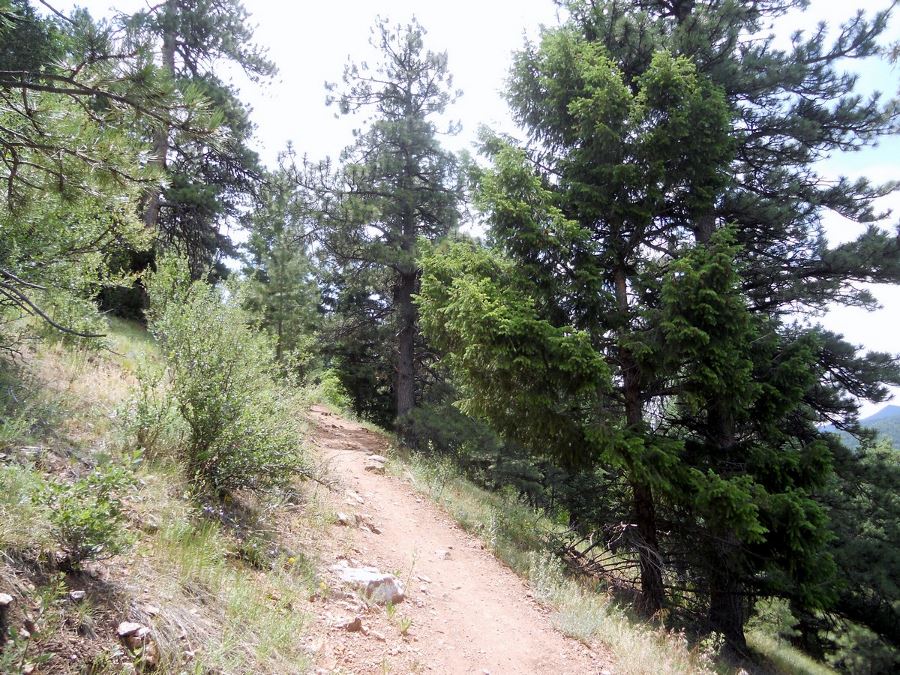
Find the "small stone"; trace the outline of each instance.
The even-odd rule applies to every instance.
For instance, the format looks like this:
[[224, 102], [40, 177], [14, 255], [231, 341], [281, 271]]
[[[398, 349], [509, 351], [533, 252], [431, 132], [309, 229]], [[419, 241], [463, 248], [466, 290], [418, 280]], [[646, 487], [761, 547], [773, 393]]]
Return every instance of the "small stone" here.
[[145, 627], [138, 623], [134, 622], [126, 622], [128, 621], [119, 623], [117, 630], [117, 635], [121, 638], [127, 637], [135, 634]]
[[357, 616], [350, 620], [340, 623], [337, 627], [350, 632], [359, 632], [363, 629], [362, 622], [361, 618]]
[[387, 458], [381, 455], [375, 454], [370, 454], [365, 458], [370, 461], [383, 464], [387, 462]]
[[439, 560], [448, 560], [452, 557], [449, 551], [445, 549], [439, 549], [435, 551], [435, 557]]
[[69, 593], [69, 598], [74, 602], [79, 602], [84, 600], [86, 596], [86, 592], [82, 590], [74, 590]]
[[10, 606], [13, 602], [13, 597], [6, 593], [0, 593], [0, 607], [6, 607]]
[[160, 524], [158, 519], [152, 515], [147, 515], [141, 520], [139, 525], [141, 529], [149, 534], [155, 534], [160, 528]]
[[145, 613], [151, 616], [157, 616], [160, 612], [160, 608], [154, 605], [146, 605], [144, 608]]
[[375, 462], [369, 462], [364, 467], [366, 471], [382, 474], [385, 472], [385, 468], [384, 464]]
[[344, 526], [349, 526], [351, 522], [351, 517], [345, 513], [339, 511], [336, 516], [337, 520], [337, 524]]

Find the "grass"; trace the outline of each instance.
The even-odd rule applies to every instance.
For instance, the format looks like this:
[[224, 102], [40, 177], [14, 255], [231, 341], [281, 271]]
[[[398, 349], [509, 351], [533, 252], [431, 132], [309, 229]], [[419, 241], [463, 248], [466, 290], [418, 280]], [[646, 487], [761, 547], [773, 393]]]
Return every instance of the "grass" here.
[[[388, 468], [395, 475], [409, 479], [417, 490], [439, 504], [467, 531], [477, 536], [501, 560], [530, 583], [537, 598], [554, 610], [552, 621], [562, 633], [589, 645], [600, 643], [615, 660], [615, 672], [629, 675], [669, 673], [733, 673], [736, 669], [718, 659], [718, 645], [711, 640], [692, 645], [686, 635], [641, 621], [596, 585], [565, 574], [560, 561], [547, 550], [545, 535], [558, 530], [558, 526], [541, 513], [521, 503], [510, 494], [487, 491], [469, 481], [447, 460], [433, 459], [403, 450], [392, 452]], [[751, 648], [760, 654], [763, 665], [750, 671], [816, 675], [834, 672], [790, 646], [755, 632], [747, 635]]]
[[835, 671], [826, 665], [815, 660], [783, 641], [765, 634], [759, 631], [750, 631], [747, 635], [748, 646], [763, 657], [770, 664], [772, 669], [784, 673], [798, 673], [810, 675], [834, 675]]
[[[152, 340], [139, 325], [111, 318], [104, 351], [78, 351], [61, 344], [37, 345], [23, 356], [21, 366], [0, 372], [0, 539], [0, 586], [15, 593], [18, 608], [13, 621], [21, 625], [26, 610], [35, 616], [40, 629], [28, 640], [19, 640], [0, 670], [9, 672], [44, 659], [53, 672], [121, 673], [125, 657], [115, 637], [115, 625], [124, 619], [150, 626], [160, 652], [159, 673], [304, 673], [311, 667], [302, 646], [309, 598], [317, 583], [314, 563], [279, 540], [280, 533], [298, 529], [314, 532], [327, 521], [315, 501], [297, 505], [297, 498], [281, 496], [205, 508], [194, 499], [172, 448], [134, 464], [135, 443], [123, 414], [147, 365], [163, 365]], [[91, 565], [89, 573], [56, 577], [52, 569], [54, 547], [48, 515], [35, 496], [48, 476], [69, 480], [84, 473], [102, 459], [129, 467], [136, 479], [124, 498], [128, 532], [136, 543], [127, 553]], [[68, 590], [85, 587], [89, 597], [77, 604], [67, 599]]]

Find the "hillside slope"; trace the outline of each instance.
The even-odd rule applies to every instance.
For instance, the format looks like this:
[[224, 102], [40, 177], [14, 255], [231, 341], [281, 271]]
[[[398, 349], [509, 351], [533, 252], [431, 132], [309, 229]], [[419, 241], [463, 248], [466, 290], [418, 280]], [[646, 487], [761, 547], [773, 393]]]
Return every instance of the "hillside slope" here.
[[[140, 409], [141, 371], [163, 365], [155, 344], [139, 326], [113, 321], [107, 351], [83, 352], [61, 346], [38, 346], [2, 372], [0, 395], [0, 592], [11, 599], [4, 617], [10, 637], [0, 650], [0, 674], [26, 673], [111, 675], [128, 672], [246, 674], [430, 672], [451, 673], [676, 673], [735, 672], [735, 667], [715, 664], [715, 645], [689, 644], [683, 635], [631, 620], [627, 611], [595, 584], [564, 576], [559, 562], [546, 551], [541, 534], [554, 525], [510, 496], [486, 492], [443, 464], [396, 450], [389, 436], [312, 404], [313, 395], [299, 400], [296, 415], [307, 424], [297, 443], [304, 447], [308, 466], [287, 490], [211, 503], [195, 495], [178, 460], [184, 437], [163, 411]], [[375, 567], [405, 584], [405, 601], [385, 606], [340, 581], [334, 565]], [[826, 672], [782, 645], [771, 645], [756, 672]], [[83, 562], [75, 566], [69, 552], [75, 532], [101, 542]], [[104, 487], [84, 482], [96, 475], [116, 475], [117, 509], [98, 498]], [[149, 416], [154, 439], [141, 441], [154, 451], [138, 453], [134, 415]], [[389, 456], [384, 474], [369, 461], [372, 452]], [[118, 636], [130, 622], [140, 633]]]
[[[900, 405], [886, 405], [871, 416], [861, 419], [860, 423], [863, 427], [875, 430], [880, 438], [888, 440], [895, 449], [900, 449]], [[823, 428], [824, 431], [829, 431], [838, 435], [848, 447], [855, 448], [859, 444], [855, 437], [830, 425]]]

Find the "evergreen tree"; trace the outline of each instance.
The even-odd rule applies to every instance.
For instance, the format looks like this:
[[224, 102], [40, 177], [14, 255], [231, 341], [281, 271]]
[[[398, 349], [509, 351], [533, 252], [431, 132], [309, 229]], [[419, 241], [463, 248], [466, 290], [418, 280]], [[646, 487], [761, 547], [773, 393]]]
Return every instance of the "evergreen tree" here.
[[312, 347], [311, 341], [320, 321], [318, 289], [314, 266], [308, 254], [316, 216], [297, 188], [292, 154], [288, 151], [280, 157], [280, 168], [268, 175], [260, 192], [258, 207], [245, 219], [250, 235], [245, 248], [248, 254], [245, 272], [249, 278], [244, 305], [261, 319], [262, 326], [274, 335], [277, 360], [281, 361], [290, 355], [308, 361]]
[[165, 190], [149, 192], [143, 216], [146, 227], [159, 233], [164, 243], [177, 242], [188, 256], [195, 277], [204, 273], [224, 255], [232, 255], [236, 252], [223, 230], [227, 221], [235, 219], [254, 194], [260, 173], [258, 157], [247, 145], [253, 130], [248, 108], [239, 100], [236, 90], [224, 82], [219, 73], [223, 63], [231, 63], [241, 68], [253, 80], [270, 77], [276, 68], [253, 41], [253, 30], [248, 24], [248, 14], [239, 0], [167, 0], [162, 3], [124, 19], [134, 42], [152, 61], [179, 91], [204, 98], [220, 122], [217, 138], [186, 135], [167, 124], [157, 125], [153, 133], [153, 164], [170, 176]]
[[173, 125], [185, 131], [202, 127], [194, 108], [189, 107], [124, 51], [111, 26], [94, 23], [85, 12], [41, 18], [26, 1], [0, 2], [0, 150], [4, 196], [0, 209], [0, 304], [5, 312], [35, 314], [63, 332], [81, 335], [96, 333], [96, 314], [89, 298], [101, 288], [114, 282], [110, 275], [111, 259], [121, 247], [146, 247], [147, 241], [135, 218], [137, 192], [159, 184], [159, 176], [139, 161], [146, 149], [132, 131], [149, 120]]
[[419, 268], [416, 259], [417, 239], [435, 240], [445, 235], [457, 224], [460, 189], [456, 158], [439, 146], [437, 120], [456, 96], [448, 70], [446, 54], [425, 50], [423, 28], [413, 20], [408, 26], [392, 28], [383, 20], [373, 30], [372, 46], [379, 50], [380, 61], [376, 67], [352, 64], [345, 69], [343, 90], [328, 99], [338, 104], [342, 114], [372, 112], [369, 128], [359, 133], [357, 142], [344, 151], [337, 201], [329, 211], [324, 244], [338, 272], [335, 278], [344, 286], [352, 280], [359, 301], [372, 306], [369, 318], [395, 338], [389, 344], [394, 408], [392, 417], [403, 418], [416, 404], [417, 347], [417, 317], [412, 298], [418, 289]]
[[[820, 221], [825, 208], [861, 223], [877, 222], [872, 200], [892, 189], [860, 181], [823, 181], [813, 163], [829, 153], [871, 143], [896, 129], [896, 105], [852, 95], [854, 78], [837, 70], [840, 59], [875, 55], [886, 14], [867, 20], [860, 14], [840, 30], [832, 47], [823, 47], [824, 26], [809, 36], [795, 35], [792, 50], [780, 51], [756, 34], [768, 21], [801, 2], [565, 2], [570, 19], [516, 55], [508, 93], [514, 114], [530, 136], [525, 151], [490, 136], [484, 146], [495, 165], [481, 179], [478, 204], [488, 215], [491, 240], [520, 269], [539, 316], [556, 327], [570, 326], [589, 335], [593, 349], [614, 367], [615, 396], [601, 405], [608, 420], [582, 449], [618, 471], [630, 486], [645, 610], [654, 611], [664, 604], [665, 569], [683, 569], [690, 593], [668, 601], [691, 601], [733, 646], [741, 648], [751, 598], [779, 594], [806, 608], [822, 607], [833, 598], [832, 565], [825, 551], [824, 511], [814, 498], [829, 477], [829, 452], [815, 425], [826, 420], [853, 427], [857, 396], [881, 401], [898, 375], [895, 359], [883, 354], [862, 355], [831, 333], [783, 321], [788, 311], [818, 311], [831, 302], [870, 306], [872, 300], [859, 281], [897, 282], [898, 239], [873, 226], [852, 243], [829, 249]], [[484, 338], [458, 333], [454, 342], [445, 335], [476, 297], [444, 296], [431, 290], [422, 299], [428, 327], [449, 351], [463, 352]], [[486, 388], [515, 412], [523, 396], [546, 396], [526, 382], [513, 398]], [[573, 429], [584, 428], [591, 416], [578, 407], [565, 410]], [[470, 388], [487, 387], [463, 366], [457, 369]], [[461, 284], [477, 289], [477, 270], [470, 270]], [[502, 335], [503, 323], [481, 327]], [[552, 434], [539, 442], [560, 448]]]

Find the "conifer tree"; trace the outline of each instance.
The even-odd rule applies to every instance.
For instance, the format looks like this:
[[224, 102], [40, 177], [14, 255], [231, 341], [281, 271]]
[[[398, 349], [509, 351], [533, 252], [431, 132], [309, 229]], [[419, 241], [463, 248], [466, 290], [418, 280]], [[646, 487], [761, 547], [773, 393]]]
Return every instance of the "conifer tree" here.
[[149, 191], [143, 215], [145, 226], [159, 233], [164, 242], [178, 242], [190, 259], [194, 276], [201, 274], [222, 257], [236, 252], [223, 230], [227, 220], [238, 218], [242, 208], [253, 195], [260, 176], [258, 157], [247, 145], [253, 130], [247, 106], [241, 102], [235, 89], [222, 80], [220, 73], [223, 64], [229, 62], [239, 67], [253, 80], [270, 77], [276, 68], [253, 41], [253, 29], [248, 23], [248, 13], [239, 0], [167, 0], [124, 19], [136, 45], [177, 89], [194, 97], [202, 96], [220, 121], [218, 138], [186, 136], [167, 124], [157, 124], [152, 135], [153, 164], [169, 174], [169, 185], [162, 191]]
[[[872, 225], [855, 241], [830, 249], [820, 224], [824, 208], [864, 224], [879, 220], [871, 202], [891, 189], [860, 181], [823, 181], [813, 162], [829, 153], [870, 143], [896, 129], [897, 106], [851, 94], [855, 79], [838, 71], [839, 59], [874, 55], [887, 15], [858, 16], [840, 29], [832, 47], [823, 46], [824, 28], [794, 38], [792, 50], [778, 51], [756, 32], [799, 2], [572, 2], [565, 3], [570, 18], [516, 55], [508, 90], [513, 113], [530, 137], [525, 150], [488, 136], [484, 148], [495, 164], [480, 180], [479, 205], [487, 214], [492, 242], [520, 268], [539, 316], [556, 326], [586, 331], [596, 352], [613, 366], [614, 396], [601, 403], [606, 423], [593, 423], [582, 452], [621, 474], [631, 491], [644, 608], [650, 612], [689, 597], [709, 629], [723, 633], [734, 648], [744, 646], [743, 629], [753, 597], [778, 595], [810, 609], [833, 601], [833, 566], [825, 550], [825, 512], [814, 498], [830, 476], [828, 443], [814, 426], [826, 420], [853, 427], [857, 396], [880, 401], [898, 377], [896, 360], [885, 354], [863, 355], [826, 330], [785, 322], [787, 312], [820, 310], [832, 301], [871, 307], [872, 300], [859, 281], [898, 281], [898, 239]], [[464, 353], [476, 338], [451, 331], [478, 294], [440, 294], [430, 284], [421, 296], [427, 326], [452, 353]], [[674, 565], [688, 583], [689, 595], [664, 597], [667, 572]], [[566, 409], [573, 428], [583, 428], [592, 417], [581, 408]], [[474, 271], [459, 272], [467, 278], [453, 285], [485, 292]], [[463, 362], [457, 372], [469, 388], [484, 386]], [[504, 401], [511, 411], [530, 393], [527, 389]], [[481, 327], [502, 335], [503, 322]]]
[[250, 278], [245, 298], [246, 307], [260, 318], [263, 327], [274, 335], [277, 360], [281, 361], [290, 355], [302, 358], [298, 351], [310, 351], [310, 342], [319, 322], [319, 291], [314, 267], [308, 253], [317, 215], [296, 188], [297, 178], [292, 153], [288, 151], [280, 156], [278, 169], [267, 175], [259, 196], [258, 207], [245, 218], [250, 235], [245, 248], [248, 254], [245, 272]]
[[373, 31], [372, 45], [379, 51], [379, 63], [371, 68], [365, 63], [347, 65], [342, 89], [328, 100], [338, 104], [343, 115], [366, 111], [372, 115], [369, 127], [358, 133], [358, 141], [344, 151], [337, 202], [328, 215], [328, 225], [323, 242], [343, 278], [367, 279], [370, 287], [362, 289], [362, 300], [376, 302], [381, 326], [389, 325], [388, 332], [395, 337], [390, 345], [395, 417], [401, 418], [416, 405], [417, 345], [418, 328], [413, 296], [418, 289], [419, 269], [416, 259], [416, 239], [436, 240], [447, 234], [457, 224], [460, 189], [456, 158], [441, 147], [438, 138], [438, 119], [459, 93], [453, 89], [446, 54], [428, 51], [424, 44], [425, 31], [414, 19], [407, 26], [391, 28], [386, 21], [380, 21]]

